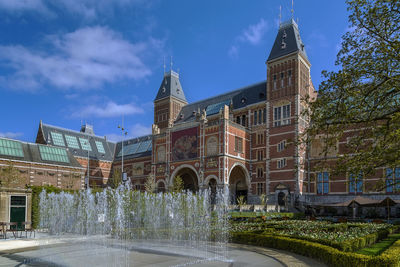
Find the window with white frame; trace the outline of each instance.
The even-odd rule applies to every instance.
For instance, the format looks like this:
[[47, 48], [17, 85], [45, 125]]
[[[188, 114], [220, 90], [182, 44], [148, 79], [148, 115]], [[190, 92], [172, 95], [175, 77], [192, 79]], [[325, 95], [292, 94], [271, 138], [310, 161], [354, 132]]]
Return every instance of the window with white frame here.
[[325, 194], [329, 193], [329, 173], [327, 172], [320, 172], [318, 173], [317, 174], [317, 194]]
[[352, 193], [362, 193], [363, 191], [363, 175], [360, 171], [359, 175], [354, 175], [352, 172], [349, 176], [349, 192]]
[[254, 111], [254, 115], [253, 122], [254, 125], [257, 125], [257, 111]]
[[275, 73], [273, 76], [273, 89], [276, 90], [277, 88], [277, 77]]
[[277, 147], [277, 151], [280, 152], [284, 150], [286, 146], [286, 140], [281, 141], [280, 143], [278, 143]]
[[286, 104], [288, 105], [278, 106], [280, 107], [274, 107], [274, 126], [281, 126], [290, 124], [290, 104]]
[[387, 168], [386, 171], [386, 192], [391, 193], [396, 192], [396, 193], [400, 191], [400, 168], [397, 167], [393, 169], [391, 168]]
[[286, 165], [286, 158], [282, 158], [284, 159], [279, 159], [277, 162], [277, 168], [280, 169], [285, 167]]
[[285, 87], [284, 86], [284, 72], [282, 72], [281, 75], [281, 88]]
[[257, 159], [258, 161], [262, 161], [264, 156], [264, 151], [262, 150], [258, 150], [257, 153]]
[[291, 82], [292, 78], [292, 71], [290, 70], [288, 70], [288, 85], [289, 87], [292, 83], [292, 80]]

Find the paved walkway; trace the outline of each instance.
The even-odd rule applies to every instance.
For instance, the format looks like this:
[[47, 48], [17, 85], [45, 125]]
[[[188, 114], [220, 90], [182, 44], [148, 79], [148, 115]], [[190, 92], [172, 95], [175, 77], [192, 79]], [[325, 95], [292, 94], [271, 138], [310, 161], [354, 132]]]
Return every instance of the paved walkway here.
[[[245, 245], [229, 244], [225, 252], [218, 251], [211, 246], [202, 247], [203, 250], [182, 248], [177, 246], [159, 243], [149, 244], [111, 240], [106, 238], [83, 238], [79, 237], [67, 238], [49, 238], [42, 237], [35, 239], [12, 239], [0, 241], [0, 266], [107, 266], [220, 266], [255, 266], [259, 267], [264, 266], [278, 267], [287, 266], [293, 267], [314, 266], [326, 266], [316, 261], [296, 254], [276, 250]], [[223, 254], [230, 261], [222, 261], [219, 257]], [[217, 259], [212, 258], [217, 255]]]

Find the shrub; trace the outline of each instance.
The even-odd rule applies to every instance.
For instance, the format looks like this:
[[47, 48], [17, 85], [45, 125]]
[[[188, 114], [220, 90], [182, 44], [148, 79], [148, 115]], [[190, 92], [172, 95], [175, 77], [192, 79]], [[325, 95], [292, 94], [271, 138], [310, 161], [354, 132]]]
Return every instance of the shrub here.
[[254, 245], [279, 249], [296, 253], [308, 257], [314, 258], [331, 266], [352, 267], [365, 266], [369, 267], [384, 266], [399, 266], [400, 250], [400, 240], [394, 243], [398, 245], [393, 246], [380, 256], [373, 257], [349, 252], [344, 252], [334, 248], [321, 244], [313, 242], [286, 237], [272, 235], [251, 233], [247, 232], [231, 233], [231, 241], [236, 243]]

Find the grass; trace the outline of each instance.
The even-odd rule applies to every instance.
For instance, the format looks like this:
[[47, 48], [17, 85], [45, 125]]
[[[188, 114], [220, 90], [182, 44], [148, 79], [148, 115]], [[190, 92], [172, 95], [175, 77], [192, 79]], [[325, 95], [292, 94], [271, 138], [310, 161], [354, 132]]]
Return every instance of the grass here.
[[399, 239], [400, 239], [400, 233], [396, 233], [398, 234], [392, 234], [388, 235], [388, 237], [376, 243], [370, 247], [364, 248], [358, 251], [356, 252], [364, 255], [375, 256], [379, 255], [388, 248], [396, 241]]

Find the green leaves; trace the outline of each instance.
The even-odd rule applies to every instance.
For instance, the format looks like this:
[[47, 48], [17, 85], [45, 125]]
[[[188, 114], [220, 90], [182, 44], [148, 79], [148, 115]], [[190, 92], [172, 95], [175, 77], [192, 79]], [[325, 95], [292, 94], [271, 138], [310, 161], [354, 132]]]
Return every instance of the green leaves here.
[[[324, 146], [320, 159], [327, 158], [328, 151], [333, 147], [341, 143], [337, 160], [335, 166], [330, 165], [334, 173], [357, 172], [361, 171], [368, 176], [376, 173], [377, 168], [389, 166], [400, 166], [400, 30], [400, 2], [395, 0], [347, 0], [350, 21], [349, 30], [342, 38], [342, 47], [337, 56], [336, 65], [340, 66], [341, 70], [333, 72], [323, 71], [325, 79], [321, 84], [318, 91], [318, 97], [313, 103], [311, 99], [303, 100], [311, 106], [309, 111], [311, 126], [306, 132], [303, 139], [309, 142], [317, 137], [322, 138]], [[326, 162], [320, 160], [320, 164], [327, 168]]]

